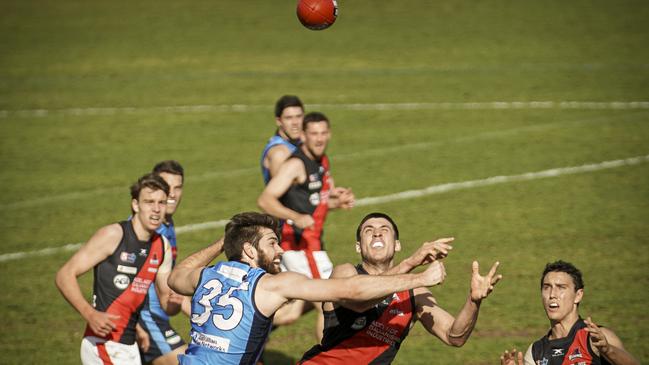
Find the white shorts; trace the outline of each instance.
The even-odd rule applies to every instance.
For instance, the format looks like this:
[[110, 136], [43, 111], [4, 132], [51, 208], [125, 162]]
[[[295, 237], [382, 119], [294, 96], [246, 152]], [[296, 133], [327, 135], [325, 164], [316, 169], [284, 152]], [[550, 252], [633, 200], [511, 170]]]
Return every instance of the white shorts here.
[[103, 365], [107, 364], [124, 365], [141, 365], [140, 356], [137, 343], [128, 345], [112, 341], [107, 341], [104, 339], [92, 336], [85, 336], [82, 341], [80, 354], [82, 365]]
[[[316, 276], [323, 279], [328, 279], [332, 273], [333, 265], [326, 252], [327, 251], [312, 251], [290, 250], [284, 252], [282, 256], [281, 265], [282, 271], [288, 271], [300, 273], [312, 278]], [[314, 275], [314, 270], [317, 270], [317, 275]]]

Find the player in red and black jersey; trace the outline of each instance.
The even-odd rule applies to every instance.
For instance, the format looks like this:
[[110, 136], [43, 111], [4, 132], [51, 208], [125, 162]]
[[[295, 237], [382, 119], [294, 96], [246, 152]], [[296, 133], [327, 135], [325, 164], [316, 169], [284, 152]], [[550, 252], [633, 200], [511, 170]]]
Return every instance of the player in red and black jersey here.
[[579, 303], [583, 300], [584, 286], [581, 272], [573, 264], [563, 261], [558, 261], [547, 264], [541, 278], [541, 291], [544, 308], [551, 324], [551, 328], [547, 335], [530, 345], [524, 357], [522, 353], [515, 350], [505, 352], [501, 357], [501, 365], [597, 365], [602, 364], [625, 365], [639, 365], [638, 361], [624, 349], [622, 342], [613, 331], [607, 328], [597, 326], [590, 318], [583, 320], [578, 313]]
[[[476, 323], [480, 304], [491, 292], [502, 275], [496, 275], [497, 262], [485, 277], [480, 275], [478, 263], [474, 261], [469, 298], [455, 318], [439, 306], [427, 288], [398, 292], [377, 301], [324, 303], [325, 327], [322, 342], [306, 352], [299, 364], [341, 365], [346, 364], [390, 364], [415, 321], [419, 320], [427, 330], [448, 345], [461, 346], [467, 341]], [[350, 264], [335, 266], [331, 278], [347, 278], [359, 275], [392, 275], [407, 272], [420, 265], [429, 263], [443, 265], [440, 260], [448, 255], [453, 238], [444, 238], [424, 243], [412, 256], [395, 266], [394, 254], [402, 249], [397, 226], [390, 217], [382, 213], [370, 213], [358, 225], [356, 249], [361, 255], [362, 263], [356, 267]]]
[[[304, 274], [312, 278], [328, 278], [333, 266], [323, 246], [322, 236], [324, 223], [329, 209], [341, 208], [348, 209], [353, 206], [354, 196], [349, 188], [335, 187], [329, 171], [329, 162], [325, 153], [330, 137], [330, 127], [328, 118], [321, 113], [314, 112], [306, 115], [303, 121], [303, 142], [293, 155], [283, 164], [272, 178], [258, 199], [258, 204], [262, 210], [282, 220], [283, 224], [282, 229], [281, 246], [284, 251], [282, 262], [283, 269]], [[295, 317], [280, 315], [290, 323]], [[298, 317], [303, 310], [294, 304]], [[320, 326], [317, 332], [319, 338], [322, 332]]]
[[[117, 363], [140, 364], [140, 358], [135, 338], [135, 326], [150, 285], [155, 282], [163, 308], [173, 314], [179, 311], [182, 297], [172, 292], [167, 285], [167, 279], [172, 267], [172, 256], [169, 244], [156, 231], [164, 219], [169, 187], [159, 175], [147, 174], [138, 180], [131, 188], [132, 220], [113, 224], [100, 228], [57, 272], [56, 284], [65, 298], [82, 316], [88, 322], [81, 348], [81, 359], [83, 364], [108, 364]], [[77, 278], [94, 267], [94, 281], [92, 305], [87, 302], [82, 293]]]

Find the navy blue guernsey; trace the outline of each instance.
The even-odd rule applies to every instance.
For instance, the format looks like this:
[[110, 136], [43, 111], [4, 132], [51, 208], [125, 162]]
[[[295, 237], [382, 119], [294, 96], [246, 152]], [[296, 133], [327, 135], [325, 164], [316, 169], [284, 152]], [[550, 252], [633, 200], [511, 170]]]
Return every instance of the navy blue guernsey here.
[[258, 281], [266, 272], [259, 268], [254, 268], [239, 262], [220, 262], [203, 270], [192, 300], [191, 329], [190, 333], [191, 341], [185, 355], [179, 356], [180, 364], [252, 364], [256, 363], [271, 329], [272, 319], [260, 313], [254, 301], [255, 292]]

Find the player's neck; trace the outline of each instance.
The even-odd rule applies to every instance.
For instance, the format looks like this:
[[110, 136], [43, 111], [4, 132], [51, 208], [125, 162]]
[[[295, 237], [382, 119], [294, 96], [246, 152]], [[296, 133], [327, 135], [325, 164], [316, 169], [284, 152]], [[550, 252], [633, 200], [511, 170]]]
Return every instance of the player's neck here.
[[151, 237], [153, 233], [149, 231], [142, 225], [137, 216], [132, 218], [132, 223], [133, 229], [139, 241], [148, 241]]
[[551, 330], [550, 340], [557, 339], [567, 337], [569, 334], [571, 329], [579, 318], [577, 311], [573, 311], [560, 321], [552, 321], [551, 324], [552, 327]]
[[392, 266], [392, 261], [386, 262], [374, 263], [366, 261], [363, 261], [362, 264], [363, 269], [371, 275], [379, 275], [389, 270]]
[[301, 146], [302, 151], [310, 160], [318, 162], [321, 161], [322, 157], [323, 156], [317, 156], [305, 145], [307, 144], [302, 144], [302, 148]]

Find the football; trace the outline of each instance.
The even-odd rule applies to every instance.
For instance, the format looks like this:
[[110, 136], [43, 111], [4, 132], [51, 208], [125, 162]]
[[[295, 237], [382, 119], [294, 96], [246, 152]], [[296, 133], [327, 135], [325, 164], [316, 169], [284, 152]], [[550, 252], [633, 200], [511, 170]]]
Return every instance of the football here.
[[297, 16], [301, 23], [307, 28], [313, 30], [322, 30], [331, 26], [336, 20], [338, 13], [338, 8], [336, 0], [298, 0], [297, 11]]

